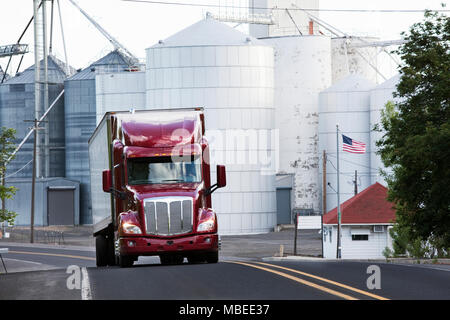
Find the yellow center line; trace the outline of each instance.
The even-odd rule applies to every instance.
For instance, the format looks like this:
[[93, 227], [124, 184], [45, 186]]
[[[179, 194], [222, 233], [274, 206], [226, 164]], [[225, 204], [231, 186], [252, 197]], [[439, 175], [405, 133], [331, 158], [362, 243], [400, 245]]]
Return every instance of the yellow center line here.
[[52, 256], [61, 257], [78, 259], [95, 261], [97, 259], [90, 257], [80, 256], [74, 255], [60, 254], [52, 253], [38, 252], [18, 251], [8, 251], [9, 253], [18, 254], [24, 254], [37, 255]]
[[260, 264], [281, 269], [289, 271], [306, 276], [312, 278], [329, 283], [333, 285], [341, 287], [345, 289], [349, 290], [380, 300], [390, 300], [390, 299], [377, 295], [373, 294], [369, 292], [352, 287], [338, 282], [317, 276], [297, 270], [277, 265], [260, 262], [253, 262]]
[[358, 300], [358, 299], [348, 295], [339, 292], [325, 287], [297, 277], [278, 271], [263, 267], [247, 263], [235, 261], [225, 261], [225, 262], [243, 265], [273, 273], [297, 282], [314, 288], [333, 295], [349, 300]]

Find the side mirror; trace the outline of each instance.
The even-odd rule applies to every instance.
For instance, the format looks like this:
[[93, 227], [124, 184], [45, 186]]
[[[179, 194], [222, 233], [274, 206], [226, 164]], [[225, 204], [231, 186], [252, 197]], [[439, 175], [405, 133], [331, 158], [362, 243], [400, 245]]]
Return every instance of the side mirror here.
[[111, 192], [112, 182], [111, 170], [104, 170], [102, 173], [102, 179], [103, 191], [109, 193]]
[[221, 188], [226, 186], [226, 170], [224, 165], [217, 165], [217, 188]]

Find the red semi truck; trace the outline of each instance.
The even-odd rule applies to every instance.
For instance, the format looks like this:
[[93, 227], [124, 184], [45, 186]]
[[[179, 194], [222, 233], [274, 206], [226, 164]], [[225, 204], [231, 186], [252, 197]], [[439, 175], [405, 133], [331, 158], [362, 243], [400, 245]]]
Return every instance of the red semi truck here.
[[158, 255], [162, 264], [181, 264], [186, 256], [190, 263], [203, 262], [214, 263], [218, 261], [219, 243], [216, 214], [212, 208], [211, 193], [226, 185], [225, 166], [217, 165], [217, 183], [211, 186], [208, 142], [205, 136], [205, 120], [202, 108], [181, 109], [117, 112], [107, 112], [89, 140], [89, 156], [91, 187], [91, 202], [96, 242], [96, 266], [117, 265], [124, 267], [132, 266], [139, 256]]

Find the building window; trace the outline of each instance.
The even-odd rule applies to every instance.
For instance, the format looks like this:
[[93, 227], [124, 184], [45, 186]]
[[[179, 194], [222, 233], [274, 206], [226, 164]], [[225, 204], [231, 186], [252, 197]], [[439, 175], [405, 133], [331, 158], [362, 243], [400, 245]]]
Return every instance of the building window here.
[[352, 236], [352, 241], [367, 241], [368, 239], [368, 235], [366, 234], [355, 234], [353, 235]]

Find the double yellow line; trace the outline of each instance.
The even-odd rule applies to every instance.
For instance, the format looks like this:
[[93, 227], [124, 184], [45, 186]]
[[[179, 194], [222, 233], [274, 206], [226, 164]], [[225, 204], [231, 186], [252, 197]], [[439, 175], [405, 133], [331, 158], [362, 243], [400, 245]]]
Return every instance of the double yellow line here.
[[344, 299], [349, 300], [358, 300], [357, 298], [329, 288], [298, 277], [294, 276], [290, 274], [265, 267], [259, 265], [269, 266], [267, 267], [282, 269], [294, 273], [330, 284], [371, 298], [379, 300], [388, 300], [390, 299], [362, 290], [331, 280], [311, 274], [290, 268], [285, 267], [277, 265], [260, 262], [254, 262], [250, 263], [238, 261], [225, 261], [225, 262], [243, 265], [262, 270], [268, 272], [276, 274], [283, 277], [297, 282]]

